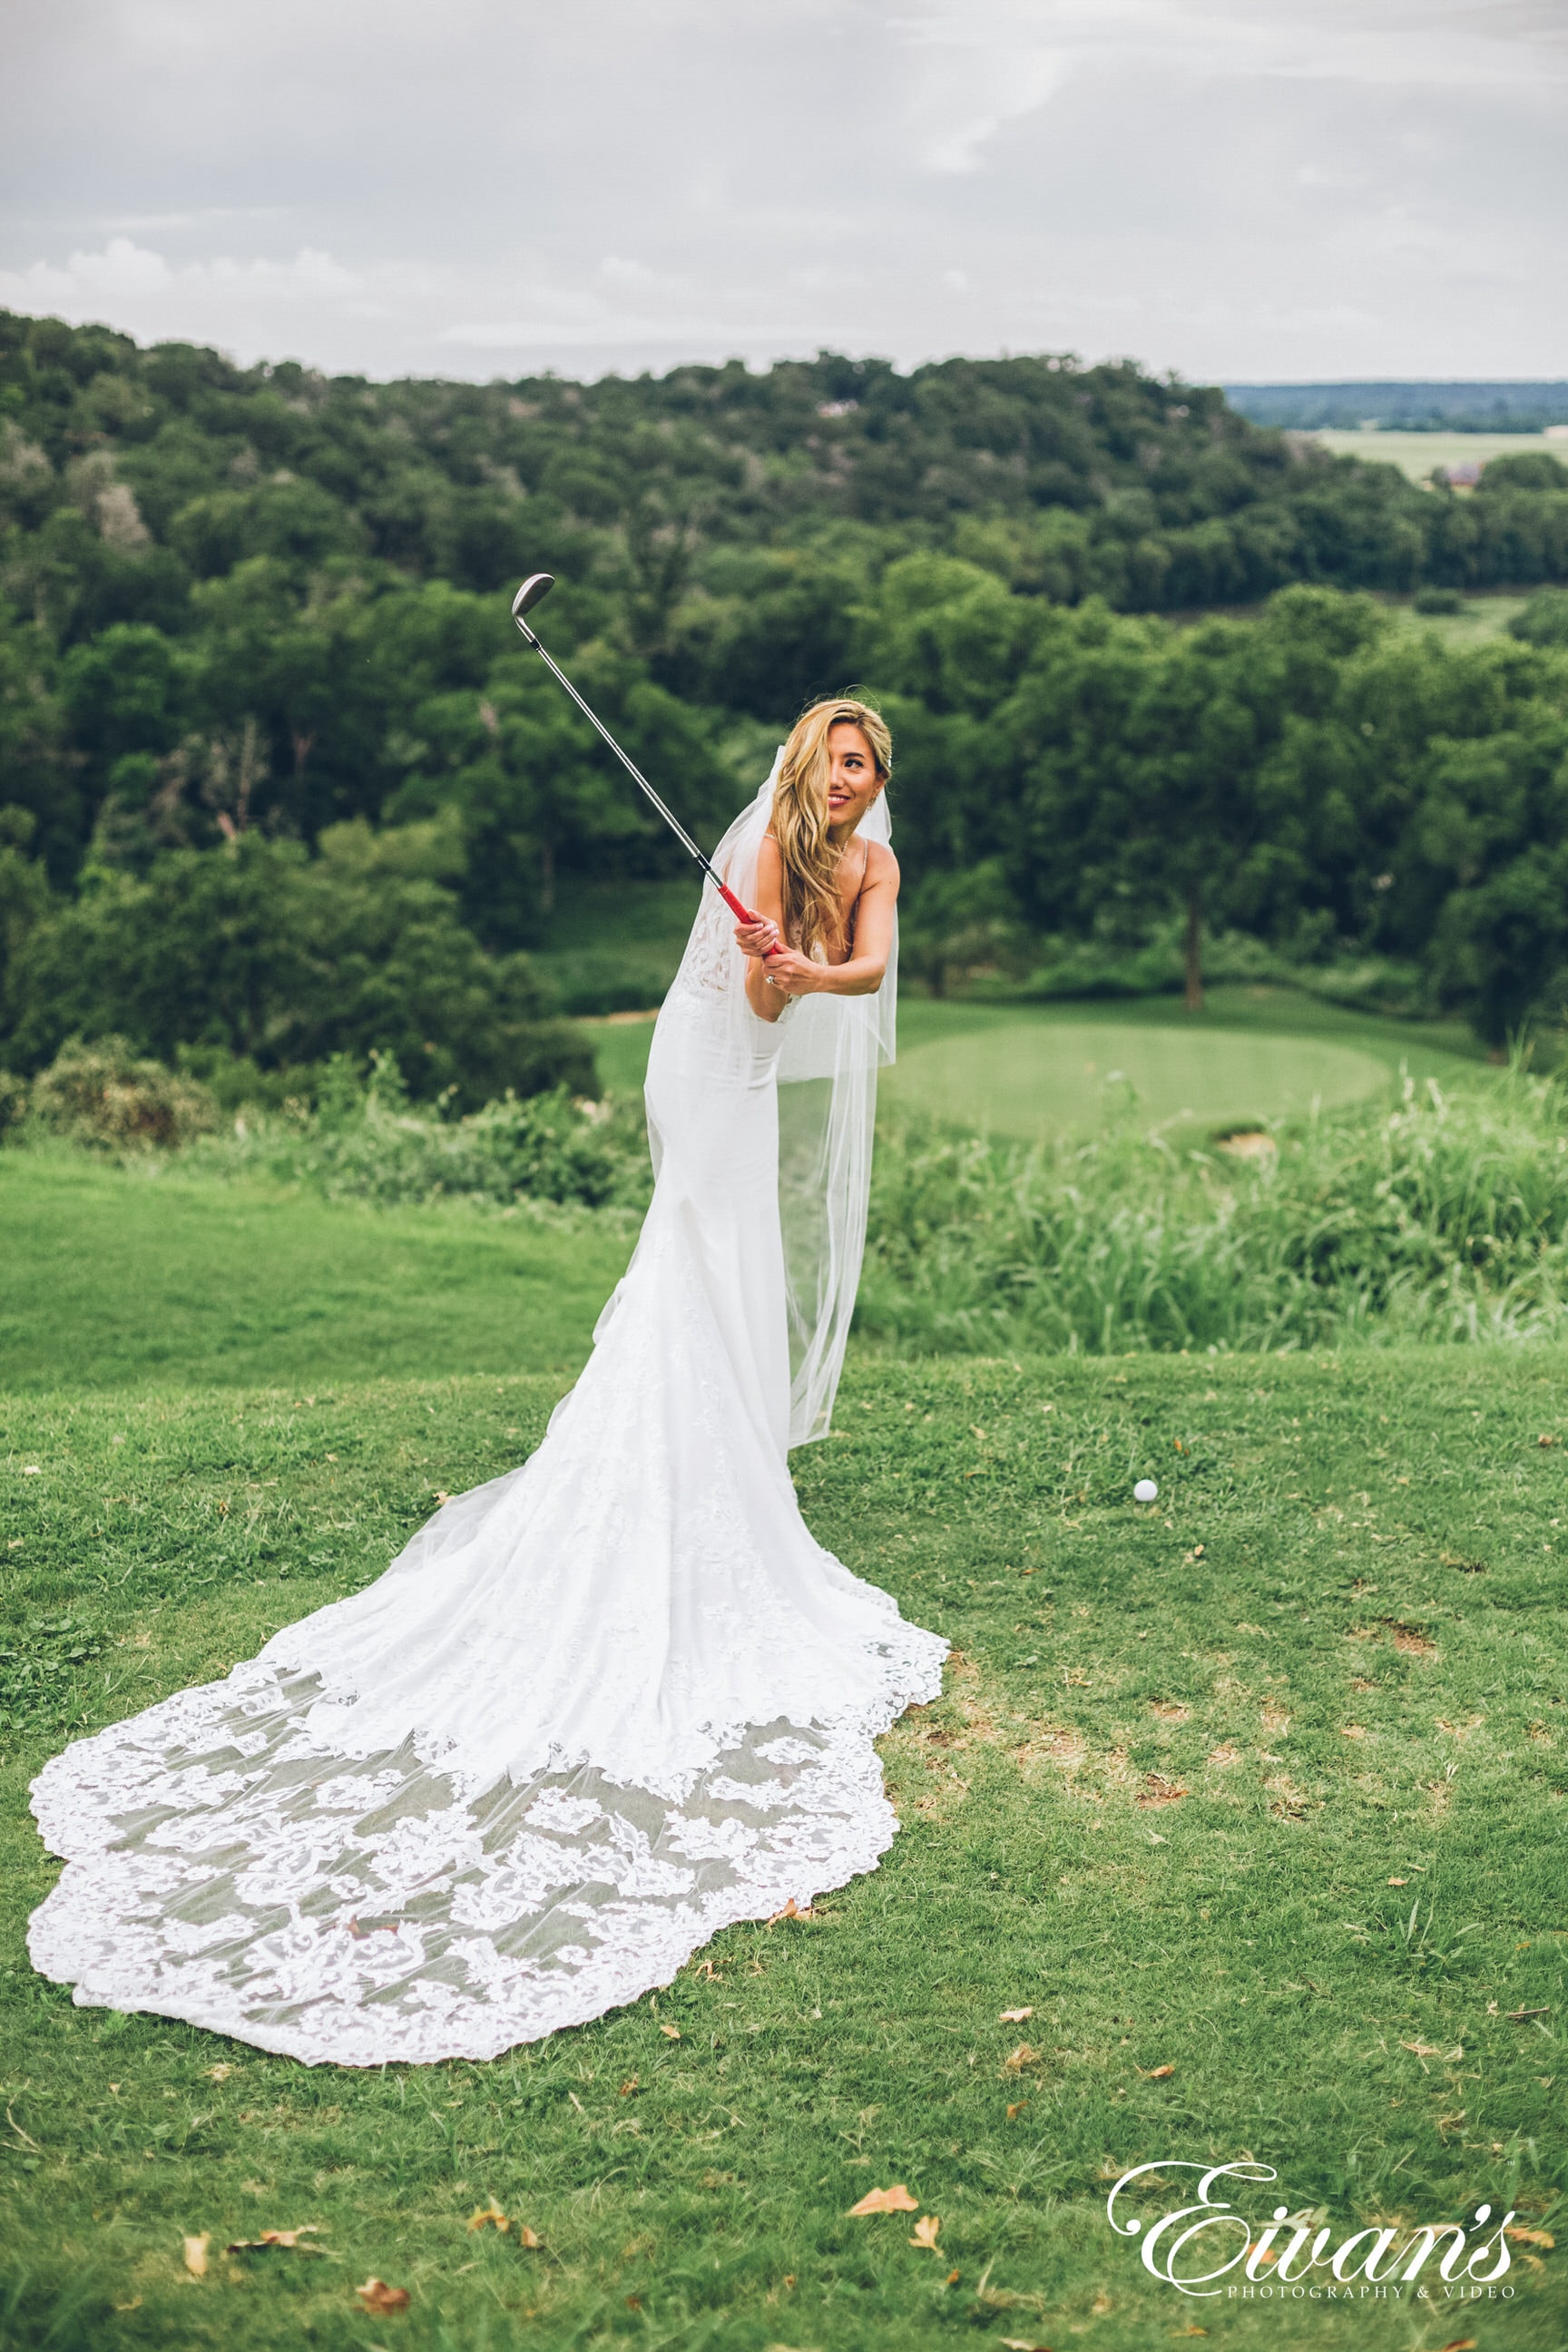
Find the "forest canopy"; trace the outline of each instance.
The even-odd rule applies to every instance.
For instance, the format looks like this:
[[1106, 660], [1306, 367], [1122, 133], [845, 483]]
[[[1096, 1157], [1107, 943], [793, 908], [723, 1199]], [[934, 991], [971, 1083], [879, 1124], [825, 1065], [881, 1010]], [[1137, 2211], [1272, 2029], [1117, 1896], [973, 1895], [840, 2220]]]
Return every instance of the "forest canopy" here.
[[[827, 353], [752, 373], [739, 362], [584, 385], [549, 376], [482, 385], [321, 377], [294, 363], [241, 369], [214, 352], [0, 315], [0, 1059], [35, 1069], [70, 1034], [121, 1034], [139, 1052], [222, 1051], [266, 1072], [394, 1049], [421, 1092], [583, 1082], [583, 1055], [529, 967], [564, 877], [654, 880], [679, 869], [672, 846], [509, 626], [506, 593], [529, 570], [556, 572], [549, 638], [610, 724], [702, 835], [715, 836], [805, 701], [856, 683], [884, 701], [900, 746], [896, 803], [912, 961], [939, 987], [949, 969], [1051, 938], [1131, 940], [1165, 915], [1241, 929], [1295, 957], [1398, 957], [1495, 1038], [1555, 1003], [1568, 950], [1564, 654], [1555, 614], [1568, 573], [1568, 468], [1545, 457], [1501, 460], [1468, 496], [1249, 424], [1216, 390], [1055, 356], [893, 367]], [[1377, 593], [1539, 586], [1520, 640], [1458, 654], [1391, 627]]]

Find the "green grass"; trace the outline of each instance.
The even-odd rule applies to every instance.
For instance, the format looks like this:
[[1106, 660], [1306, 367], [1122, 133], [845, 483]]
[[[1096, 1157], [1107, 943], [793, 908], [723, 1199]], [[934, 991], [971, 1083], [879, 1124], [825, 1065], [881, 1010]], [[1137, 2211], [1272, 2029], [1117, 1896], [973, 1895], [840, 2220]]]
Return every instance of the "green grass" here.
[[[1151, 2352], [1199, 2326], [1221, 2346], [1558, 2347], [1568, 2336], [1562, 2255], [1516, 2246], [1510, 2305], [1195, 2306], [1152, 2284], [1102, 2218], [1108, 2172], [1140, 2160], [1259, 2156], [1280, 2173], [1258, 2207], [1322, 2208], [1326, 2223], [1468, 2217], [1481, 2198], [1562, 2241], [1568, 1633], [1559, 1602], [1568, 1475], [1559, 1354], [1475, 1349], [1333, 1358], [852, 1365], [835, 1438], [795, 1459], [806, 1516], [826, 1541], [957, 1644], [947, 1695], [882, 1743], [904, 1829], [883, 1869], [827, 1899], [812, 1921], [729, 1930], [666, 1995], [485, 2066], [314, 2072], [161, 2020], [79, 2011], [26, 1968], [23, 1920], [54, 1877], [23, 1811], [26, 1779], [60, 1740], [226, 1667], [281, 1622], [373, 1576], [444, 1490], [491, 1476], [537, 1441], [560, 1380], [485, 1377], [292, 1391], [12, 1399], [0, 1412], [11, 1726], [2, 1738], [0, 2344], [62, 2352], [400, 2347], [417, 2352], [606, 2346], [886, 2352], [1015, 2342]], [[941, 2223], [941, 2255], [910, 2245], [908, 2220], [846, 2218], [865, 2189], [900, 2180]], [[224, 2255], [226, 2243], [309, 2222], [325, 2252]], [[544, 2242], [536, 2252], [465, 2224], [491, 2194]], [[372, 2273], [412, 2291], [405, 2316], [363, 2316], [352, 2288]], [[208, 2274], [184, 2271], [183, 2236], [211, 2238]], [[1164, 1490], [1148, 1512], [1128, 1492], [1146, 1469]]]
[[[1086, 1128], [1121, 1120], [1125, 1094], [1100, 1082], [1115, 1067], [1131, 1076], [1152, 1122], [1185, 1110], [1198, 1128], [1310, 1107], [1315, 1091], [1328, 1103], [1363, 1098], [1376, 1088], [1381, 1072], [1449, 1079], [1481, 1052], [1460, 1024], [1402, 1022], [1345, 1010], [1288, 988], [1258, 985], [1214, 989], [1205, 1013], [1194, 1020], [1173, 997], [1031, 1005], [908, 997], [898, 1006], [900, 1060], [884, 1083], [888, 1101], [963, 1122], [987, 1121], [1000, 1131], [1035, 1133], [1043, 1127]], [[590, 1023], [602, 1083], [617, 1094], [641, 1087], [652, 1035], [651, 1021]]]
[[633, 1227], [625, 1218], [475, 1212], [466, 1205], [372, 1210], [258, 1182], [186, 1176], [162, 1160], [127, 1169], [66, 1150], [0, 1152], [0, 1389], [162, 1387], [230, 1381], [301, 1386], [386, 1374], [574, 1370], [585, 1359], [593, 1322], [629, 1255]]

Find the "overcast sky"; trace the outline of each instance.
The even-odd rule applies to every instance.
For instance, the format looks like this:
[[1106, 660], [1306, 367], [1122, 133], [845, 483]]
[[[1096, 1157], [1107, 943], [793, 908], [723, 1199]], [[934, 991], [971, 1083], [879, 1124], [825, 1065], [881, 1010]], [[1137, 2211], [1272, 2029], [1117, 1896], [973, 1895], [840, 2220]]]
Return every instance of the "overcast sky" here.
[[1568, 0], [958, 0], [948, 8], [906, 0], [9, 0], [0, 121], [0, 304], [341, 371], [468, 376], [662, 368], [681, 358], [766, 360], [826, 346], [895, 359], [1043, 350], [1131, 357], [1199, 380], [1568, 376]]

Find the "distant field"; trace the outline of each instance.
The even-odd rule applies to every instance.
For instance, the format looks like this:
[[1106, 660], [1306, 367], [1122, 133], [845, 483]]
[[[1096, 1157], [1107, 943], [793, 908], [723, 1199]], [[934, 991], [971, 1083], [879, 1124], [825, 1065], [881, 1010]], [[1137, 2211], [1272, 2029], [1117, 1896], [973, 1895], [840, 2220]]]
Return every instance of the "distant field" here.
[[1499, 456], [1541, 453], [1555, 456], [1568, 467], [1568, 440], [1550, 437], [1545, 434], [1403, 432], [1397, 430], [1369, 432], [1325, 428], [1310, 436], [1335, 453], [1397, 466], [1412, 481], [1425, 481], [1436, 467], [1482, 463]]

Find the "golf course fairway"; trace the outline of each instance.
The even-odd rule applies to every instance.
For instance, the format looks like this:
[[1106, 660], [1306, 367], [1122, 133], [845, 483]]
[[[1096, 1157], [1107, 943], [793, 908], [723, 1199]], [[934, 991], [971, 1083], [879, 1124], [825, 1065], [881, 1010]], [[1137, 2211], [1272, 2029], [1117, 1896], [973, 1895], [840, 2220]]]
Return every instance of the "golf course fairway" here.
[[1142, 1127], [1189, 1128], [1200, 1135], [1230, 1125], [1342, 1106], [1375, 1095], [1391, 1082], [1387, 1062], [1354, 1046], [1317, 1038], [1136, 1024], [1121, 1021], [1018, 1021], [912, 1045], [882, 1077], [888, 1103], [952, 1123], [1019, 1137], [1100, 1130], [1124, 1109]]

